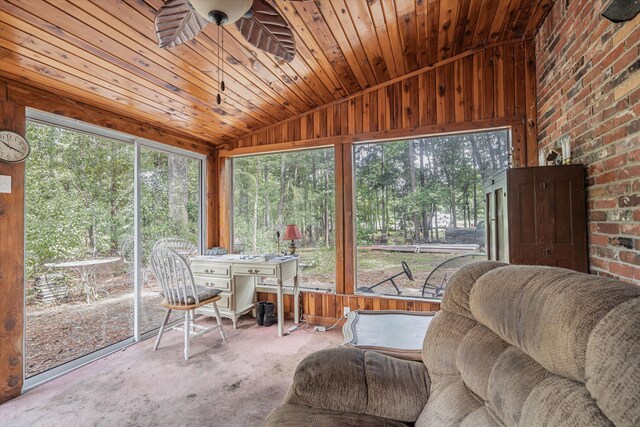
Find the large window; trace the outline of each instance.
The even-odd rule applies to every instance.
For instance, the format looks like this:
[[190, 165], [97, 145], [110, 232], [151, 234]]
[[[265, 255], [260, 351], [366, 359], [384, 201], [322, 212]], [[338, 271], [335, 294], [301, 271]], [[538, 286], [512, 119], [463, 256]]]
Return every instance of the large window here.
[[[266, 254], [286, 251], [290, 242], [281, 241], [287, 224], [296, 224], [304, 237], [297, 241], [301, 272], [301, 287], [324, 290], [335, 289], [335, 209], [334, 156], [333, 149], [329, 148], [235, 158], [233, 162], [233, 249], [235, 253], [254, 254]], [[277, 233], [281, 236], [278, 244]]]
[[[52, 115], [31, 111], [26, 133], [33, 149], [26, 163], [26, 270], [25, 375], [28, 387], [134, 340], [159, 327], [164, 311], [160, 304], [159, 287], [147, 264], [154, 243], [163, 238], [179, 238], [189, 240], [197, 249], [200, 239], [200, 228], [203, 157]], [[136, 280], [135, 250], [137, 240], [140, 251], [139, 279]], [[136, 226], [136, 211], [140, 226]]]
[[[484, 224], [483, 179], [508, 166], [509, 132], [504, 129], [488, 132], [469, 133], [360, 145], [354, 147], [354, 165], [356, 181], [357, 275], [357, 292], [418, 297], [422, 296], [422, 287], [429, 274], [440, 264], [461, 254], [484, 253]], [[445, 267], [435, 273], [434, 280], [440, 282], [453, 272]], [[396, 275], [393, 281], [379, 282]], [[447, 264], [459, 265], [464, 258], [460, 262]]]

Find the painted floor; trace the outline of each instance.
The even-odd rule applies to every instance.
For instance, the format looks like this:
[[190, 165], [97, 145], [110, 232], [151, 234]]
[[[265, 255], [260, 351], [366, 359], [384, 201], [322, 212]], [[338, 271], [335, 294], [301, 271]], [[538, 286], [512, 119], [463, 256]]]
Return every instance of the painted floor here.
[[[294, 331], [291, 335], [278, 339], [276, 326], [258, 327], [252, 317], [243, 317], [234, 331], [229, 320], [224, 320], [227, 341], [222, 342], [218, 332], [214, 331], [191, 341], [191, 357], [188, 362], [183, 359], [182, 332], [173, 330], [165, 333], [159, 351], [152, 350], [154, 340], [150, 339], [117, 352], [34, 389], [15, 399], [0, 405], [0, 424], [7, 426], [183, 426], [249, 426], [260, 425], [268, 413], [280, 403], [290, 386], [295, 368], [304, 357], [314, 351], [339, 345], [342, 341], [340, 328], [325, 333], [312, 332], [312, 328]], [[287, 322], [285, 329], [293, 325]]]

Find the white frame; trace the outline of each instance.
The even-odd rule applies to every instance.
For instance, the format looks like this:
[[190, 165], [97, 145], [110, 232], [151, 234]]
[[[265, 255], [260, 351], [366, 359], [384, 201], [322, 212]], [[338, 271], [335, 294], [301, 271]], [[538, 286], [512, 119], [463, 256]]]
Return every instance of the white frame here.
[[[27, 108], [26, 117], [27, 121], [56, 127], [110, 139], [133, 145], [134, 149], [134, 279], [134, 324], [132, 336], [126, 339], [97, 350], [28, 378], [24, 378], [23, 393], [31, 389], [123, 348], [155, 336], [158, 328], [144, 333], [140, 332], [141, 287], [139, 262], [141, 258], [140, 207], [140, 169], [140, 148], [146, 148], [177, 155], [181, 155], [200, 162], [200, 180], [198, 230], [198, 251], [202, 254], [207, 230], [206, 215], [206, 170], [207, 164], [205, 155], [159, 143], [77, 120], [33, 109]], [[23, 316], [23, 349], [26, 349], [26, 309]], [[23, 356], [23, 377], [25, 372], [26, 357]], [[180, 319], [169, 324], [173, 326], [183, 320]], [[22, 304], [27, 304], [24, 298]]]

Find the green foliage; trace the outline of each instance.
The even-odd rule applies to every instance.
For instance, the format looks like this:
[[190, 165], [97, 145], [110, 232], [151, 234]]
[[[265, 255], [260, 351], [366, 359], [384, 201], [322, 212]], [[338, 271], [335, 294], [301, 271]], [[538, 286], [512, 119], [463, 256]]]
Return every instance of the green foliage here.
[[[126, 237], [133, 235], [134, 197], [134, 145], [43, 124], [29, 122], [27, 128], [27, 136], [33, 149], [27, 162], [26, 181], [26, 244], [27, 278], [31, 279], [44, 271], [44, 264], [58, 260], [73, 260], [118, 255], [120, 242]], [[141, 148], [141, 216], [144, 253], [148, 253], [156, 240], [162, 237], [179, 236], [197, 242], [198, 211], [200, 168], [198, 161], [145, 148]], [[171, 158], [186, 162], [180, 173], [169, 175]], [[172, 197], [177, 189], [187, 189], [179, 198]], [[170, 209], [170, 198], [180, 209]]]
[[388, 243], [399, 244], [439, 240], [440, 233], [436, 234], [436, 217], [449, 218], [449, 226], [473, 227], [475, 221], [484, 217], [483, 181], [492, 174], [507, 166], [508, 150], [508, 131], [493, 131], [489, 132], [450, 135], [399, 141], [358, 145], [355, 149], [356, 205], [357, 245], [370, 245], [383, 236], [389, 236]]

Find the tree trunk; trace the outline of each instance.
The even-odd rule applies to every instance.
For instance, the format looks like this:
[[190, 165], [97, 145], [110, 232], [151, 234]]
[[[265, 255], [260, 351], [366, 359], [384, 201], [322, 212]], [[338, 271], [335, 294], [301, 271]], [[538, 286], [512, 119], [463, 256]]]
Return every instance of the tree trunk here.
[[253, 252], [257, 252], [258, 218], [259, 196], [259, 177], [260, 163], [259, 159], [256, 168], [256, 173], [253, 175], [254, 179], [254, 185], [255, 187], [253, 213], [253, 228], [252, 247]]
[[187, 173], [188, 160], [186, 157], [175, 155], [168, 155], [168, 190], [169, 212], [170, 220], [175, 230], [176, 234], [180, 235], [186, 231], [188, 226], [188, 213], [187, 209], [188, 201], [188, 171]]
[[286, 187], [285, 176], [285, 164], [286, 154], [281, 155], [280, 172], [280, 194], [278, 206], [278, 212], [277, 229], [284, 233], [283, 212], [285, 204], [285, 191]]
[[[409, 141], [408, 146], [408, 156], [409, 160], [410, 174], [411, 192], [414, 197], [417, 191], [416, 179], [415, 156], [414, 145], [414, 141]], [[413, 220], [414, 228], [413, 237], [415, 241], [419, 240], [419, 223], [418, 214], [414, 207], [412, 207], [413, 215]]]

